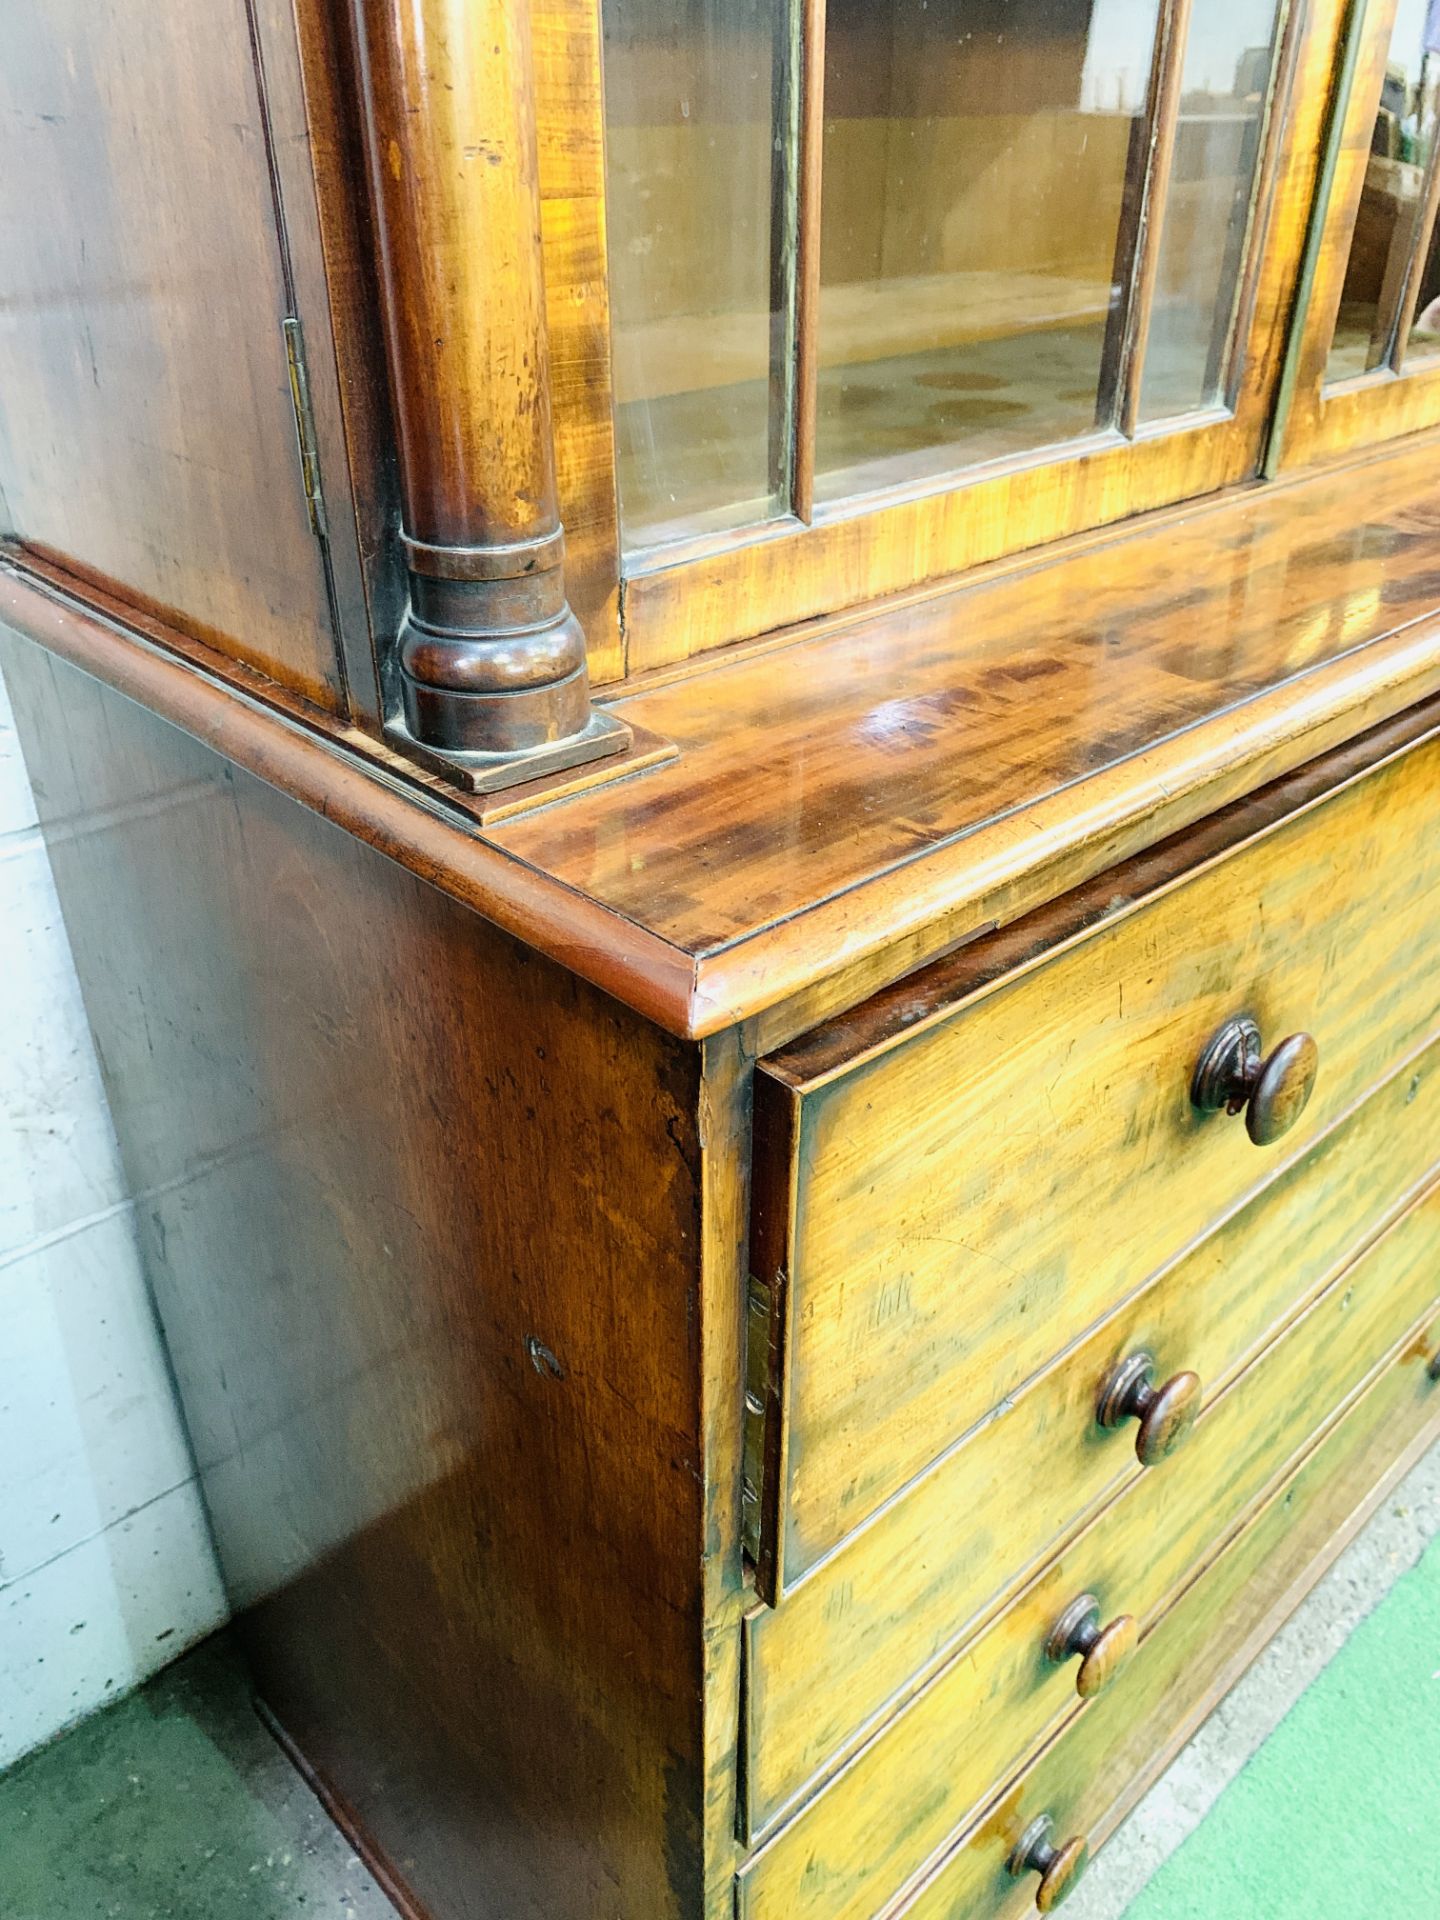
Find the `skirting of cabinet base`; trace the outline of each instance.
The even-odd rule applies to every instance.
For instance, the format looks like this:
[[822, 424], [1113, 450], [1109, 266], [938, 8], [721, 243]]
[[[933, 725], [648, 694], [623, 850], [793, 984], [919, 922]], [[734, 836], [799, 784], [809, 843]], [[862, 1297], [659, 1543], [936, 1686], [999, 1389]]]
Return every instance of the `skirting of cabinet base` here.
[[257, 1696], [254, 1702], [257, 1714], [370, 1874], [396, 1909], [402, 1920], [432, 1920], [428, 1911], [412, 1898], [391, 1870], [385, 1853], [372, 1842], [363, 1825], [346, 1802], [311, 1765], [266, 1702]]

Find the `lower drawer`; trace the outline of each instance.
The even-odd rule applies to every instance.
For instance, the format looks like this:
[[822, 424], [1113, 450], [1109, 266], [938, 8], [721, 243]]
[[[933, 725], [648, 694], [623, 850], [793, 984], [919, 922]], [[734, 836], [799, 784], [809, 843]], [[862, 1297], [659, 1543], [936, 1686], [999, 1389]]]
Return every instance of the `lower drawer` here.
[[739, 1880], [741, 1920], [868, 1920], [888, 1893], [913, 1874], [963, 1819], [1075, 1708], [1077, 1663], [1047, 1660], [1046, 1642], [1060, 1615], [1083, 1593], [1095, 1594], [1103, 1619], [1127, 1613], [1143, 1625], [1152, 1623], [1328, 1419], [1355, 1394], [1417, 1316], [1434, 1310], [1440, 1286], [1440, 1186], [1434, 1186], [1326, 1290], [1204, 1414], [1186, 1450], [1162, 1471], [1134, 1481], [896, 1716], [833, 1781], [748, 1862]]
[[1012, 1875], [1008, 1864], [1021, 1837], [1043, 1816], [1061, 1845], [1073, 1837], [1098, 1846], [1231, 1687], [1397, 1477], [1440, 1435], [1440, 1392], [1427, 1367], [1440, 1348], [1440, 1321], [1414, 1327], [1374, 1383], [1295, 1469], [1246, 1528], [1154, 1627], [1134, 1664], [1109, 1693], [1078, 1713], [1029, 1768], [994, 1801], [918, 1883], [882, 1909], [884, 1920], [1012, 1920], [1034, 1909], [1038, 1882], [1034, 1874]]

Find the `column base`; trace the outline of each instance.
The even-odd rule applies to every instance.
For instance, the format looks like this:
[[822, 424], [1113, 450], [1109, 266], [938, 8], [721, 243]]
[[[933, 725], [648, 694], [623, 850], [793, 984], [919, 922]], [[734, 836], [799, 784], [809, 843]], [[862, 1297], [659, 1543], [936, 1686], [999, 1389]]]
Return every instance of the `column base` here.
[[417, 740], [407, 725], [402, 711], [397, 709], [388, 716], [385, 729], [387, 740], [407, 757], [471, 793], [490, 793], [579, 767], [627, 750], [633, 737], [630, 727], [615, 715], [593, 708], [585, 727], [573, 735], [515, 751], [495, 752], [441, 749]]

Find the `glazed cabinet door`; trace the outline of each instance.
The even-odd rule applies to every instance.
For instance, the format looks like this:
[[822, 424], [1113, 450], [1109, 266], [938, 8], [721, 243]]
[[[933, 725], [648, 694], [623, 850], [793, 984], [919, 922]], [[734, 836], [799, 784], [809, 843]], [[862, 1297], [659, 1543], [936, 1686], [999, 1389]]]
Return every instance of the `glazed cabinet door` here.
[[[1239, 480], [1259, 464], [1325, 103], [1335, 23], [1291, 0], [682, 0], [601, 0], [598, 82], [618, 518], [614, 541], [627, 669], [651, 667]], [[546, 63], [566, 0], [544, 0], [538, 11], [543, 182], [547, 107], [585, 129], [571, 64]], [[566, 265], [558, 225], [548, 244], [552, 322]]]

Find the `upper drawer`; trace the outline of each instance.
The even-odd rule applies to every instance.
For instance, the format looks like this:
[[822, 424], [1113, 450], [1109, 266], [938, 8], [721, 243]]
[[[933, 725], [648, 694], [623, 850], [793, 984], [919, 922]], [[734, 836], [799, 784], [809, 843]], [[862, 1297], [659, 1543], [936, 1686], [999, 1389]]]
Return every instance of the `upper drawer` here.
[[1319, 1044], [1318, 1088], [1289, 1142], [1310, 1140], [1435, 1024], [1440, 1007], [1440, 744], [1427, 742], [993, 981], [982, 951], [966, 962], [972, 989], [896, 1010], [893, 995], [877, 1034], [854, 1016], [763, 1063], [756, 1074], [755, 1263], [759, 1300], [770, 1302], [768, 1342], [752, 1341], [752, 1473], [761, 1595], [773, 1600], [1054, 1353], [1138, 1285], [1153, 1268], [1272, 1176], [1276, 1158], [1251, 1144], [1243, 1121], [1192, 1105], [1191, 1075], [1209, 1039], [1232, 1015], [1253, 1015], [1268, 1045], [1299, 1029]]

